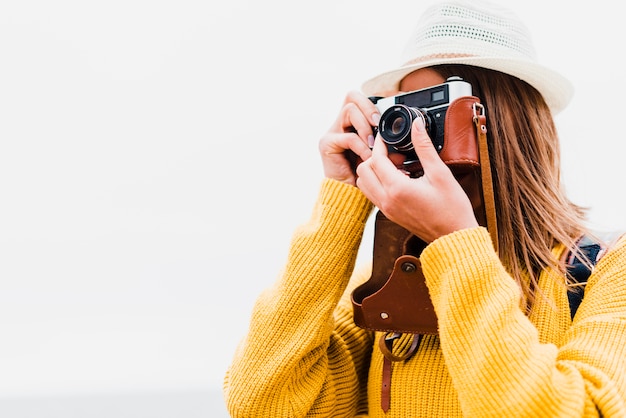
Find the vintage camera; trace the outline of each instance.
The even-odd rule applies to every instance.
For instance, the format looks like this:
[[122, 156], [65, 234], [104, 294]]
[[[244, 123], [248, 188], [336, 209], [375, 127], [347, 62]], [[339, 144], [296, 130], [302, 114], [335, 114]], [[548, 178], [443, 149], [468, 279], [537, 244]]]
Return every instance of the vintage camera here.
[[442, 150], [444, 143], [444, 124], [446, 112], [450, 104], [458, 98], [472, 95], [472, 88], [470, 84], [464, 81], [460, 77], [454, 76], [447, 79], [445, 83], [432, 87], [388, 97], [370, 97], [371, 101], [375, 104], [381, 114], [381, 118], [377, 129], [387, 146], [389, 151], [404, 154], [407, 158], [407, 162], [416, 161], [417, 157], [411, 141], [411, 126], [416, 117], [420, 117], [424, 119], [426, 131], [438, 152]]

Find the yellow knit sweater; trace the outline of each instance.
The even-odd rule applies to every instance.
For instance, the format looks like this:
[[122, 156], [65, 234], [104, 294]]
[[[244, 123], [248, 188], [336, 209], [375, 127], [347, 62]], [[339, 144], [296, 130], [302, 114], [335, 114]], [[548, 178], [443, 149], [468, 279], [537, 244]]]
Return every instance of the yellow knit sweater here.
[[382, 361], [375, 334], [359, 328], [352, 322], [351, 289], [369, 278], [367, 269], [353, 274], [356, 256], [371, 205], [357, 188], [325, 179], [312, 218], [295, 232], [287, 263], [275, 285], [262, 294], [254, 307], [249, 332], [238, 348], [224, 381], [224, 396], [232, 417], [403, 417], [626, 417], [626, 239], [620, 242], [600, 260], [588, 282], [586, 295], [572, 324], [566, 292], [559, 272], [543, 271], [539, 281], [544, 297], [539, 299], [527, 317], [520, 308], [520, 289], [501, 264], [485, 228], [466, 229], [440, 238], [429, 245], [420, 257], [440, 326], [439, 336], [425, 336], [417, 353], [406, 362], [394, 363], [391, 384], [391, 407], [386, 415], [380, 407]]

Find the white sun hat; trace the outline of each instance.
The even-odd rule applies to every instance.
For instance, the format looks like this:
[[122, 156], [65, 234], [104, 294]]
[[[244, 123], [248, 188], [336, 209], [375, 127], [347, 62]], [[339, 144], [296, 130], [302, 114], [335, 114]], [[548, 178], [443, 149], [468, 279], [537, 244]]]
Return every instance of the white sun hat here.
[[516, 77], [528, 83], [540, 92], [553, 113], [557, 113], [567, 106], [573, 94], [573, 88], [570, 82], [560, 74], [536, 62], [536, 54], [529, 31], [520, 19], [511, 11], [496, 4], [486, 3], [476, 0], [465, 2], [461, 0], [452, 0], [435, 4], [426, 10], [420, 19], [404, 50], [401, 66], [371, 79], [362, 84], [362, 90], [366, 95], [373, 96], [398, 89], [400, 81], [408, 74], [418, 69], [443, 64], [466, 64], [499, 71]]

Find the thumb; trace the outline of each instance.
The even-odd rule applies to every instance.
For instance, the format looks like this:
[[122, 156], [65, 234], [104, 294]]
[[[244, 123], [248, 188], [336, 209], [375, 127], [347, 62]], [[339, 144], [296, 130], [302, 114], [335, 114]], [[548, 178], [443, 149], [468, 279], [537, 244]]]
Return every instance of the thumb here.
[[412, 144], [424, 171], [425, 172], [445, 166], [433, 144], [425, 128], [425, 124], [423, 116], [420, 113], [419, 116], [413, 121], [411, 133]]

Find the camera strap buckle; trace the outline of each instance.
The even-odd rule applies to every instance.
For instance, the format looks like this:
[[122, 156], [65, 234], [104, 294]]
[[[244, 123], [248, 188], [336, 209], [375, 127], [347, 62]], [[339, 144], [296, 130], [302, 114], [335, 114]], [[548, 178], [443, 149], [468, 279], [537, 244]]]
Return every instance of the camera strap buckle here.
[[480, 116], [484, 116], [485, 114], [485, 109], [483, 105], [479, 102], [474, 102], [472, 107], [473, 111], [473, 117], [475, 122], [479, 117]]
[[397, 355], [392, 352], [393, 348], [393, 344], [396, 339], [402, 338], [404, 334], [396, 332], [387, 332], [379, 337], [379, 346], [384, 356], [383, 363], [381, 394], [381, 407], [385, 413], [390, 409], [391, 378], [393, 366], [393, 362], [399, 362], [407, 360], [414, 355], [419, 346], [423, 334], [413, 334], [408, 336], [412, 339], [410, 347], [404, 350], [404, 352]]

